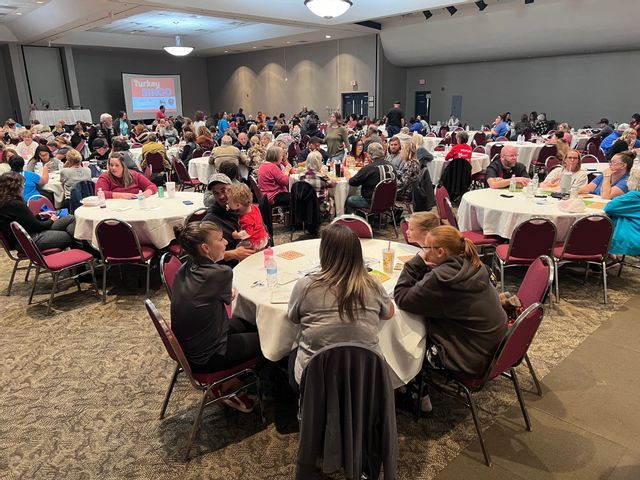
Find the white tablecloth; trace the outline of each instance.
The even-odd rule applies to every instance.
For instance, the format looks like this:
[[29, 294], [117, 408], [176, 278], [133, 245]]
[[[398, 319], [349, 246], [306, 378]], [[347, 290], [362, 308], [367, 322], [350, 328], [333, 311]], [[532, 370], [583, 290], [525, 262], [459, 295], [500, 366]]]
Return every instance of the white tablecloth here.
[[74, 125], [77, 120], [88, 123], [92, 123], [91, 112], [87, 109], [83, 109], [81, 110], [34, 110], [30, 112], [30, 120], [37, 119], [42, 125], [55, 125], [61, 118], [67, 124]]
[[210, 177], [214, 172], [215, 168], [213, 165], [209, 165], [209, 157], [200, 157], [198, 158], [192, 158], [189, 162], [188, 167], [188, 171], [191, 178], [197, 179], [204, 184], [207, 185]]
[[[527, 199], [523, 192], [515, 192], [513, 198], [504, 198], [499, 195], [510, 193], [505, 189], [492, 189], [488, 188], [468, 192], [463, 195], [458, 211], [458, 220], [461, 231], [482, 229], [486, 235], [498, 235], [509, 240], [515, 228], [521, 223], [533, 217], [540, 217], [548, 219], [556, 225], [557, 231], [556, 241], [564, 241], [571, 226], [576, 219], [595, 214], [602, 213], [602, 209], [587, 207], [583, 213], [564, 213], [557, 208], [558, 200], [548, 196], [545, 204], [538, 204], [533, 201], [539, 199]], [[593, 196], [590, 200], [605, 203], [609, 201]]]
[[49, 174], [49, 181], [42, 188], [47, 191], [52, 192], [54, 195], [56, 208], [60, 207], [64, 199], [64, 190], [60, 180], [60, 172], [53, 172]]
[[[142, 158], [142, 147], [138, 148], [130, 148], [129, 151], [131, 157], [137, 165], [140, 165]], [[181, 148], [177, 146], [173, 146], [167, 149], [167, 155], [170, 161], [173, 155], [178, 156], [180, 149]]]
[[[256, 319], [260, 340], [262, 353], [268, 359], [274, 361], [280, 360], [290, 353], [296, 346], [299, 327], [288, 320], [287, 313], [287, 304], [271, 304], [271, 290], [266, 285], [266, 272], [263, 265], [263, 253], [259, 252], [247, 258], [234, 268], [234, 285], [237, 290], [237, 300], [235, 305], [234, 314], [247, 320]], [[380, 323], [379, 343], [382, 351], [391, 369], [391, 379], [395, 388], [407, 383], [419, 373], [425, 353], [426, 331], [425, 324], [422, 318], [396, 309], [394, 318]], [[318, 252], [320, 240], [315, 239], [274, 246], [279, 275], [283, 272], [298, 276], [298, 270], [306, 270], [319, 264]], [[380, 263], [371, 267], [381, 270], [381, 251], [388, 246], [388, 241], [371, 239], [361, 241], [365, 257], [377, 259]], [[396, 251], [396, 261], [398, 256], [411, 255], [416, 253], [418, 249], [409, 245], [392, 242], [392, 246]], [[293, 250], [306, 255], [294, 260], [286, 260], [277, 256], [278, 252]], [[396, 270], [383, 285], [387, 291], [392, 291], [397, 281], [400, 271]], [[294, 288], [295, 280], [285, 285], [276, 288], [288, 292]], [[265, 286], [252, 286], [256, 280], [262, 280]]]
[[431, 137], [425, 136], [427, 137], [424, 137], [423, 145], [426, 150], [430, 152], [433, 152], [436, 146], [437, 146], [442, 142], [443, 138], [439, 137]]
[[[75, 238], [88, 241], [97, 249], [97, 240], [95, 236], [95, 227], [101, 221], [108, 218], [114, 218], [128, 222], [136, 232], [141, 244], [152, 245], [158, 248], [164, 248], [175, 238], [173, 227], [182, 225], [186, 217], [196, 209], [203, 207], [203, 194], [190, 192], [176, 192], [176, 197], [172, 199], [167, 198], [165, 193], [165, 198], [158, 198], [156, 194], [146, 199], [146, 209], [142, 210], [138, 208], [137, 200], [115, 199], [107, 199], [107, 207], [103, 209], [98, 207], [80, 207], [74, 213], [76, 220]], [[185, 205], [182, 201], [192, 201], [193, 205]]]
[[571, 148], [575, 148], [573, 149], [579, 148], [584, 149], [586, 148], [586, 144], [588, 140], [591, 136], [590, 134], [586, 134], [574, 133], [572, 135]]
[[[428, 163], [428, 169], [433, 184], [437, 185], [441, 176], [445, 166], [448, 162], [445, 158], [445, 152], [434, 152], [434, 159]], [[490, 162], [489, 155], [473, 152], [471, 164], [472, 166], [472, 175], [486, 169]]]
[[[476, 133], [479, 133], [476, 131], [475, 131], [470, 130], [466, 131], [468, 135], [468, 139], [466, 143], [470, 146], [473, 142], [474, 137]], [[447, 136], [451, 136], [452, 135], [457, 134], [457, 132], [448, 132]]]
[[603, 172], [611, 166], [607, 163], [587, 163], [581, 165], [581, 170], [587, 171], [589, 173]]
[[518, 162], [523, 164], [528, 169], [533, 159], [536, 159], [540, 151], [544, 147], [545, 143], [535, 143], [527, 142], [519, 143], [516, 141], [506, 141], [504, 142], [489, 142], [486, 146], [486, 154], [490, 155], [491, 146], [495, 145], [497, 143], [507, 146], [514, 146], [518, 151]]
[[[334, 199], [335, 205], [335, 215], [338, 216], [345, 214], [345, 204], [346, 200], [349, 195], [357, 195], [360, 190], [360, 187], [351, 187], [348, 182], [348, 178], [343, 177], [336, 179], [337, 183], [335, 187], [331, 188], [329, 191], [330, 196]], [[291, 190], [291, 186], [299, 180], [299, 174], [291, 174], [289, 177], [289, 190]], [[355, 175], [356, 171], [354, 169], [351, 175]]]

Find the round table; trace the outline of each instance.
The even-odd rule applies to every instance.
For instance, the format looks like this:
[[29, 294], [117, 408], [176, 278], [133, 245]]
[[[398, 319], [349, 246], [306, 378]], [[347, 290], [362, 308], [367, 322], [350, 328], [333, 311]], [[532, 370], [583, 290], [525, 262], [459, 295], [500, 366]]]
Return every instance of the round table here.
[[[334, 199], [335, 205], [335, 213], [336, 217], [345, 214], [345, 206], [346, 200], [349, 195], [357, 195], [360, 190], [360, 187], [351, 187], [349, 184], [349, 179], [345, 177], [335, 178], [331, 178], [337, 182], [336, 186], [328, 190], [330, 195]], [[298, 181], [299, 181], [300, 174], [291, 174], [289, 177], [289, 190], [291, 190], [292, 185]], [[356, 169], [350, 170], [351, 176], [356, 175], [357, 171]]]
[[[461, 231], [482, 229], [485, 235], [497, 235], [510, 240], [514, 229], [523, 222], [534, 217], [546, 218], [555, 224], [557, 231], [556, 241], [564, 241], [572, 224], [578, 219], [586, 216], [602, 213], [603, 207], [609, 201], [596, 196], [591, 196], [584, 198], [585, 202], [593, 202], [593, 206], [588, 205], [583, 213], [567, 213], [558, 209], [558, 200], [552, 197], [541, 199], [527, 198], [523, 192], [515, 192], [513, 198], [501, 197], [501, 194], [509, 194], [508, 189], [492, 189], [488, 188], [468, 192], [463, 195], [458, 211], [458, 222]], [[539, 205], [536, 201], [544, 202]]]
[[432, 153], [434, 152], [435, 147], [439, 145], [443, 140], [443, 138], [439, 137], [433, 137], [425, 136], [424, 139], [423, 143], [423, 147], [428, 151]]
[[[445, 159], [446, 153], [444, 152], [434, 152], [434, 159], [430, 162], [429, 162], [427, 167], [433, 184], [437, 186], [445, 166], [449, 162]], [[489, 155], [473, 152], [471, 163], [472, 169], [471, 174], [473, 175], [486, 169], [490, 162]]]
[[[280, 245], [273, 248], [278, 266], [279, 282], [290, 282], [272, 289], [266, 287], [266, 271], [263, 265], [263, 253], [259, 252], [240, 262], [234, 269], [234, 285], [237, 295], [233, 314], [248, 321], [255, 319], [259, 334], [262, 353], [268, 360], [277, 361], [285, 357], [296, 347], [299, 327], [288, 320], [286, 303], [271, 303], [272, 291], [286, 300], [296, 282], [305, 273], [300, 273], [319, 266], [319, 238]], [[422, 317], [396, 309], [393, 318], [380, 322], [379, 344], [390, 368], [391, 379], [395, 389], [415, 377], [420, 370], [425, 352], [426, 332], [425, 323]], [[388, 241], [364, 238], [361, 242], [365, 259], [374, 270], [382, 270], [382, 250], [387, 247]], [[412, 258], [419, 249], [410, 245], [392, 242], [392, 246], [396, 253], [396, 263], [403, 263], [401, 257]], [[395, 270], [383, 284], [386, 292], [392, 292], [401, 270]], [[287, 260], [277, 255], [287, 251], [295, 251], [304, 255], [293, 260]]]
[[[98, 244], [95, 234], [95, 227], [102, 220], [112, 218], [128, 222], [133, 228], [137, 234], [141, 244], [164, 248], [175, 238], [173, 227], [182, 225], [186, 217], [195, 210], [203, 207], [203, 194], [190, 192], [176, 192], [175, 198], [171, 199], [166, 197], [158, 199], [157, 194], [146, 199], [146, 209], [138, 209], [137, 200], [117, 199], [110, 199], [106, 201], [106, 208], [92, 207], [83, 206], [75, 210], [74, 214], [76, 219], [75, 238], [88, 241], [96, 248]], [[182, 201], [191, 201], [192, 205], [186, 205]]]
[[518, 152], [518, 156], [517, 161], [525, 166], [528, 171], [530, 165], [533, 160], [536, 159], [540, 151], [545, 145], [545, 143], [538, 143], [526, 142], [520, 143], [516, 141], [506, 141], [502, 142], [489, 142], [486, 146], [486, 154], [490, 156], [491, 147], [496, 144], [501, 144], [505, 146], [512, 146], [516, 148]]
[[188, 166], [188, 170], [190, 177], [194, 179], [198, 179], [203, 184], [207, 185], [210, 177], [215, 171], [215, 167], [209, 164], [209, 157], [199, 157], [197, 158], [192, 158], [189, 162]]
[[50, 172], [49, 175], [49, 180], [42, 188], [47, 191], [52, 192], [54, 195], [55, 203], [54, 201], [56, 207], [60, 207], [60, 206], [64, 200], [64, 189], [61, 183], [60, 178], [60, 172]]

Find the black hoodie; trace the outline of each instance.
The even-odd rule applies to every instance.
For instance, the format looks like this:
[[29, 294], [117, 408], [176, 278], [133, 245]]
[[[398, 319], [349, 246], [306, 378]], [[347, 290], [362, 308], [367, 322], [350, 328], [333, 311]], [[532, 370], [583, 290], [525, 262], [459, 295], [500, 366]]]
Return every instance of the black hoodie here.
[[431, 270], [420, 257], [417, 257], [406, 263], [394, 290], [394, 299], [399, 309], [424, 316], [430, 342], [442, 345], [446, 353], [445, 365], [448, 369], [461, 373], [478, 377], [482, 375], [489, 365], [497, 348], [507, 331], [507, 316], [500, 303], [497, 290], [491, 284], [488, 271], [485, 267], [475, 267], [466, 259], [460, 256], [453, 256]]

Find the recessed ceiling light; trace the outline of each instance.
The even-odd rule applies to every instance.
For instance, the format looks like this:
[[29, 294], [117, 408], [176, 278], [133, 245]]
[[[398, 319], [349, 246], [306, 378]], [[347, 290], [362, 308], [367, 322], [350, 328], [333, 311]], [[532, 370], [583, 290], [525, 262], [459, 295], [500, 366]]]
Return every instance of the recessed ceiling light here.
[[224, 53], [228, 53], [230, 51], [226, 50], [225, 49]]
[[291, 42], [290, 41], [286, 41], [286, 44], [290, 44]]
[[37, 3], [35, 4], [43, 4], [44, 2], [45, 1], [39, 0], [35, 2]]
[[330, 35], [325, 35], [325, 38], [328, 39], [332, 38], [332, 36]]
[[255, 46], [252, 47], [253, 49], [257, 49], [257, 47]]
[[20, 16], [23, 14], [20, 12], [16, 12], [16, 15]]

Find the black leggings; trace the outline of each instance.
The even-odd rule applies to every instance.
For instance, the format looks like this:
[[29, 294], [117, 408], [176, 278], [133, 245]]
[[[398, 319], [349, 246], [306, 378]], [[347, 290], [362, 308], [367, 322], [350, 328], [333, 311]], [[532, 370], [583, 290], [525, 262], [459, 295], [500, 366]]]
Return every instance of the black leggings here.
[[229, 321], [229, 330], [227, 340], [227, 349], [225, 355], [213, 355], [205, 365], [191, 365], [192, 370], [196, 373], [206, 373], [229, 369], [253, 358], [260, 356], [261, 352], [258, 334], [255, 326], [237, 318], [231, 318]]
[[290, 200], [291, 196], [290, 192], [280, 192], [274, 196], [272, 206], [289, 206], [290, 204]]

